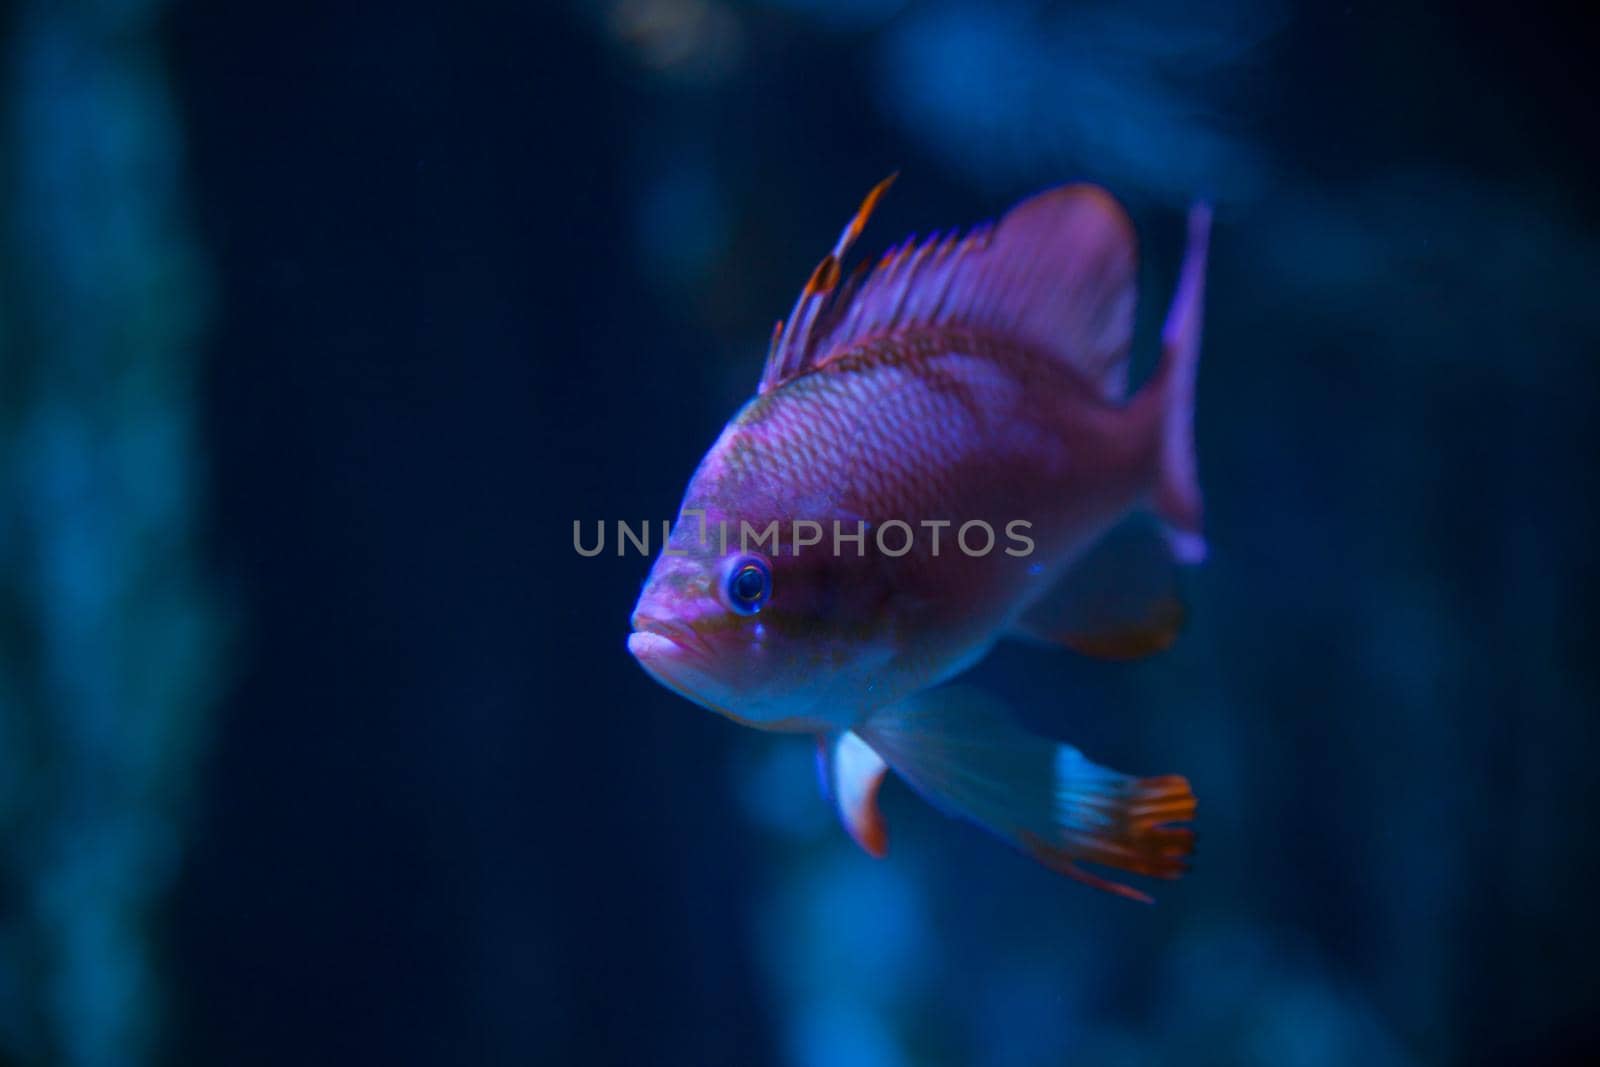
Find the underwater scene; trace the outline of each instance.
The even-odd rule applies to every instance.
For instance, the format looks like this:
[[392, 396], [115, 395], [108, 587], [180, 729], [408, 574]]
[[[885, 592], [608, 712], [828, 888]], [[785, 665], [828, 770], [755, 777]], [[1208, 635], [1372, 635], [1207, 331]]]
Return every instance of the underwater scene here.
[[252, 4], [197, 0], [0, 0], [0, 1067], [337, 1064], [820, 1067], [1557, 1064], [1600, 1062], [1595, 654], [1600, 244], [1594, 52], [1581, 15], [1496, 7], [1257, 0], [588, 0]]

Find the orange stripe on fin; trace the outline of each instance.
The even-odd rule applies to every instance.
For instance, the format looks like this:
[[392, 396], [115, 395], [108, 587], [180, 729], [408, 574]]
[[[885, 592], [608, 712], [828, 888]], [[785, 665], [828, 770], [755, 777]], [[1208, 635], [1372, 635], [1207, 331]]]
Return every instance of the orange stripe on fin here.
[[835, 254], [829, 254], [818, 264], [805, 286], [804, 296], [808, 297], [831, 291], [838, 283], [840, 276], [839, 260]]
[[778, 346], [782, 337], [784, 328], [784, 319], [778, 319], [774, 326], [769, 343], [768, 360], [770, 361]]
[[836, 293], [842, 274], [842, 264], [845, 254], [863, 231], [867, 222], [884, 194], [898, 176], [897, 172], [888, 176], [871, 189], [841, 233], [832, 250], [814, 269], [787, 319], [788, 325], [777, 333], [771, 345], [757, 392], [763, 393], [805, 373], [812, 368], [818, 349], [814, 327], [820, 316], [825, 318], [840, 301]]
[[1070, 845], [1055, 845], [1032, 833], [1021, 834], [1019, 840], [1029, 854], [1044, 866], [1092, 886], [1132, 900], [1153, 903], [1150, 895], [1079, 867], [1080, 860], [1151, 877], [1176, 880], [1189, 870], [1187, 860], [1193, 853], [1195, 835], [1192, 829], [1169, 824], [1191, 820], [1196, 812], [1196, 800], [1185, 777], [1174, 775], [1157, 777], [1127, 780], [1119, 797], [1094, 806], [1102, 824], [1089, 831], [1079, 827], [1070, 834]]
[[1085, 869], [1085, 864], [1170, 880], [1184, 874], [1196, 839], [1192, 829], [1178, 824], [1193, 820], [1197, 802], [1186, 778], [1176, 775], [1136, 778], [1093, 763], [1077, 749], [1021, 730], [992, 698], [955, 686], [925, 692], [907, 701], [876, 711], [856, 728], [868, 746], [918, 792], [946, 812], [970, 820], [1009, 841], [1048, 868], [1131, 900], [1149, 900], [1146, 894]]
[[842, 259], [845, 252], [859, 237], [882, 197], [898, 177], [898, 172], [894, 172], [882, 180], [869, 191], [855, 214], [842, 232], [832, 254]]
[[1139, 903], [1153, 904], [1155, 899], [1148, 894], [1129, 886], [1097, 875], [1080, 867], [1062, 850], [1048, 845], [1035, 835], [1024, 833], [1020, 840], [1027, 854], [1047, 868], [1057, 873], [1066, 875], [1086, 885]]

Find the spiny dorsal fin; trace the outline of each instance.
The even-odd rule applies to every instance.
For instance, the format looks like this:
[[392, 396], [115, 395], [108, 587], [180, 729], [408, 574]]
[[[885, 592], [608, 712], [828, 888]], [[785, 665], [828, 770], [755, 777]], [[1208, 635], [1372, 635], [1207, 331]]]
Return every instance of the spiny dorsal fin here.
[[817, 348], [811, 343], [813, 324], [823, 307], [835, 293], [840, 282], [843, 257], [859, 237], [881, 198], [899, 175], [891, 174], [871, 189], [855, 214], [844, 228], [830, 253], [818, 264], [797, 300], [785, 325], [783, 319], [776, 325], [758, 392], [762, 393], [809, 370]]
[[873, 270], [839, 287], [839, 263], [888, 183], [875, 188], [799, 297], [787, 328], [776, 334], [762, 383], [762, 392], [826, 363], [830, 357], [861, 342], [908, 328], [957, 325], [1015, 338], [1065, 361], [1114, 400], [1123, 396], [1136, 290], [1137, 250], [1131, 225], [1120, 205], [1102, 188], [1074, 184], [1047, 190], [1016, 205], [995, 226], [980, 226], [958, 239], [954, 233], [904, 243], [886, 253]]

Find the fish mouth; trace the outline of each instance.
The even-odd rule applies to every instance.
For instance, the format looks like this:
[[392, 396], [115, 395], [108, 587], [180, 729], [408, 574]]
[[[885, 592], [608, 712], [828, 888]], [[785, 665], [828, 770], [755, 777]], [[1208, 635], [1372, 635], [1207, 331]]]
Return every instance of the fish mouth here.
[[687, 624], [646, 615], [635, 614], [632, 620], [633, 632], [629, 637], [628, 644], [630, 651], [637, 657], [644, 653], [662, 649], [664, 644], [701, 658], [707, 657], [710, 650], [698, 633]]

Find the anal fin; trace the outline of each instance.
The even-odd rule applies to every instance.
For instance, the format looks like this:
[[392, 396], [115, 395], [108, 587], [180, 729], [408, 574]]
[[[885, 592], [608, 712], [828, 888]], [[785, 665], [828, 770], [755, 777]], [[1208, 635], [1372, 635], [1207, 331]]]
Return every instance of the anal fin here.
[[940, 809], [973, 822], [1007, 840], [1050, 869], [1126, 898], [1149, 902], [1147, 894], [1084, 869], [1080, 864], [1090, 863], [1157, 878], [1173, 879], [1184, 873], [1194, 840], [1193, 830], [1181, 824], [1193, 819], [1197, 804], [1186, 778], [1174, 775], [1143, 778], [1119, 773], [1091, 762], [1075, 748], [1022, 730], [993, 699], [963, 687], [946, 687], [876, 712], [859, 728], [862, 740], [922, 796]]

